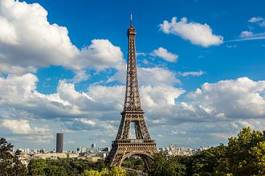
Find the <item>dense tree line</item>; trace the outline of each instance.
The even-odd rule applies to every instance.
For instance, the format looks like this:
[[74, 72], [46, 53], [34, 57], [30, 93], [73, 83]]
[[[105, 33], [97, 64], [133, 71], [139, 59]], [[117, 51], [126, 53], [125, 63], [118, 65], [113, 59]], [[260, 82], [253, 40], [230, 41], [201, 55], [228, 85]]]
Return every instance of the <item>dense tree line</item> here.
[[31, 160], [28, 166], [28, 176], [65, 176], [63, 175], [72, 176], [77, 176], [82, 174], [85, 170], [89, 170], [93, 169], [98, 170], [102, 169], [104, 166], [103, 161], [96, 163], [92, 163], [86, 160], [69, 158], [65, 158], [67, 159], [35, 159]]
[[[265, 133], [245, 128], [235, 137], [228, 138], [228, 145], [221, 145], [207, 149], [189, 157], [180, 157], [168, 156], [162, 153], [159, 153], [154, 156], [154, 160], [151, 166], [151, 169], [148, 174], [152, 176], [265, 176]], [[27, 168], [21, 164], [18, 158], [19, 152], [12, 154], [13, 145], [7, 143], [5, 139], [1, 138], [0, 141], [0, 176], [65, 176], [63, 175], [72, 176], [119, 176], [138, 175], [135, 173], [127, 172], [123, 169], [118, 167], [110, 168], [106, 168], [102, 162], [92, 163], [86, 160], [72, 159], [60, 159], [54, 160], [50, 159], [42, 160], [44, 159], [31, 160]], [[124, 166], [136, 169], [143, 169], [143, 162], [136, 158], [132, 158], [125, 161]]]
[[155, 156], [153, 164], [149, 173], [149, 175], [156, 176], [161, 176], [159, 175], [168, 176], [265, 176], [265, 133], [258, 131], [252, 130], [249, 128], [245, 128], [238, 134], [238, 136], [229, 138], [227, 146], [222, 144], [216, 147], [211, 148], [198, 153], [190, 157], [177, 157], [167, 156], [160, 153]]

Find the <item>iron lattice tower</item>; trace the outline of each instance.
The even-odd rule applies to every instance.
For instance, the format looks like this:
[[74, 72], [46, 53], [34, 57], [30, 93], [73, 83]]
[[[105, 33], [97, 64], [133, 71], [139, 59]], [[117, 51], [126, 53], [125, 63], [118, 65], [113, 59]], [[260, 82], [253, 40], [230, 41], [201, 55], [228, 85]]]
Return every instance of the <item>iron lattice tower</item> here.
[[[115, 140], [112, 144], [112, 148], [109, 154], [106, 159], [106, 162], [111, 166], [121, 166], [123, 160], [133, 155], [137, 155], [142, 158], [148, 170], [148, 168], [153, 154], [157, 151], [155, 141], [151, 139], [144, 118], [144, 113], [141, 107], [141, 103], [140, 99], [138, 83], [137, 76], [136, 55], [135, 40], [136, 32], [135, 28], [132, 23], [132, 16], [131, 18], [130, 25], [127, 32], [128, 42], [128, 57], [127, 70], [126, 89], [124, 105], [123, 110], [121, 114], [122, 116], [120, 124], [117, 135]], [[135, 136], [133, 140], [130, 135], [130, 129], [132, 124], [134, 124]]]

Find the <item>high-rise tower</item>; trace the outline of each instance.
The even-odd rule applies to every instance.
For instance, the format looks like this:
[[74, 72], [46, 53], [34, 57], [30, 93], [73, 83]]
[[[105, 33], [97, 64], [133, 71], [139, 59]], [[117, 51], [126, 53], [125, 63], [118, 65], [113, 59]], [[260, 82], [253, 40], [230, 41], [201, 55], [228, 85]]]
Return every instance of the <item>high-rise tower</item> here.
[[56, 153], [63, 153], [63, 133], [57, 133], [56, 136]]
[[[123, 160], [133, 155], [137, 155], [142, 158], [147, 168], [148, 168], [152, 156], [156, 151], [156, 146], [155, 142], [151, 138], [148, 131], [144, 118], [144, 113], [141, 107], [141, 103], [140, 99], [137, 75], [136, 53], [135, 42], [136, 30], [132, 23], [132, 17], [131, 15], [130, 25], [127, 32], [128, 42], [128, 57], [127, 70], [126, 89], [124, 105], [123, 110], [121, 114], [122, 116], [120, 124], [117, 135], [115, 140], [112, 144], [112, 148], [107, 158], [106, 157], [106, 162], [111, 166], [119, 166], [122, 164]], [[130, 136], [130, 131], [133, 130], [129, 128], [134, 128], [135, 137]]]

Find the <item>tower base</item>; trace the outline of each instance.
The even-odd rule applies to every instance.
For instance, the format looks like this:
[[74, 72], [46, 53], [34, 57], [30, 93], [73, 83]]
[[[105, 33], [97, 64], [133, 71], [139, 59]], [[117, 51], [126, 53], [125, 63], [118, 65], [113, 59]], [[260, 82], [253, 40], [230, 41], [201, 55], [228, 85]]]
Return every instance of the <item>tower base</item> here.
[[154, 141], [154, 140], [133, 139], [132, 139], [128, 139], [124, 140], [119, 140], [113, 141], [112, 146], [112, 148], [109, 154], [106, 159], [106, 165], [107, 163], [110, 167], [117, 166], [121, 166], [121, 165], [125, 159], [130, 157], [131, 156], [135, 155], [141, 157], [144, 162], [146, 169], [150, 169], [150, 162], [151, 162], [153, 158], [153, 154], [157, 152], [156, 145]]

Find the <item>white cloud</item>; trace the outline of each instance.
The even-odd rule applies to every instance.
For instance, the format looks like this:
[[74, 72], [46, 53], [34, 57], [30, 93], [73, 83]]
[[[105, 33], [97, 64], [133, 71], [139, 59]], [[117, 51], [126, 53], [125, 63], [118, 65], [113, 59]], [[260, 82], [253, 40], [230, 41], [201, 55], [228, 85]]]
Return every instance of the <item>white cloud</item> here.
[[204, 72], [200, 70], [201, 71], [196, 71], [184, 72], [180, 72], [179, 74], [184, 77], [193, 76], [193, 77], [197, 77], [201, 76], [205, 74]]
[[178, 57], [178, 55], [170, 52], [166, 49], [162, 47], [158, 47], [160, 48], [154, 50], [151, 54], [152, 56], [159, 57], [169, 62], [176, 62]]
[[239, 39], [231, 40], [225, 42], [240, 42], [244, 41], [257, 40], [264, 40], [265, 38], [265, 33], [254, 33], [250, 31], [242, 31], [240, 34]]
[[161, 24], [160, 25], [160, 30], [167, 34], [173, 34], [179, 36], [184, 39], [190, 41], [191, 43], [205, 47], [208, 47], [212, 45], [219, 45], [223, 43], [223, 38], [222, 36], [213, 34], [211, 27], [207, 24], [202, 24], [195, 22], [188, 22], [188, 19], [185, 17], [181, 18], [178, 22], [176, 17], [173, 17], [171, 21], [172, 22], [170, 22], [166, 20]]
[[1, 17], [0, 18], [0, 27], [1, 25], [0, 32], [0, 41], [4, 43], [17, 44], [17, 39], [15, 31], [14, 26], [8, 22], [5, 18]]
[[[171, 142], [174, 140], [187, 144], [196, 145], [196, 144], [205, 145], [218, 143], [225, 140], [225, 138], [235, 133], [244, 126], [251, 126], [255, 128], [261, 128], [260, 124], [265, 124], [265, 81], [254, 81], [244, 77], [233, 80], [225, 80], [214, 83], [205, 83], [195, 91], [185, 94], [185, 90], [175, 87], [171, 82], [167, 82], [162, 81], [161, 85], [147, 82], [140, 87], [140, 91], [143, 108], [146, 113], [146, 119], [152, 136], [161, 142]], [[111, 87], [100, 85], [95, 85], [91, 86], [84, 92], [78, 92], [75, 88], [74, 84], [64, 81], [60, 81], [56, 93], [46, 95], [41, 93], [36, 90], [36, 84], [38, 80], [33, 74], [28, 74], [21, 76], [11, 76], [0, 78], [0, 102], [1, 126], [13, 133], [19, 135], [25, 135], [30, 133], [41, 134], [45, 135], [41, 129], [47, 129], [42, 127], [38, 127], [32, 124], [28, 119], [38, 121], [44, 119], [46, 124], [62, 123], [65, 130], [69, 129], [73, 134], [75, 130], [80, 132], [90, 130], [91, 136], [101, 134], [100, 138], [109, 141], [114, 138], [116, 134], [120, 118], [119, 112], [122, 111], [125, 91], [123, 86], [115, 86]], [[169, 135], [167, 139], [161, 138], [157, 135]], [[208, 140], [204, 140], [201, 136], [207, 136]], [[58, 127], [51, 129], [57, 131]], [[26, 117], [22, 119], [19, 117]]]
[[251, 36], [243, 38], [242, 40], [264, 40], [265, 38], [265, 33], [253, 33]]
[[49, 132], [49, 129], [44, 128], [32, 127], [29, 121], [27, 120], [22, 119], [16, 120], [9, 119], [5, 119], [0, 121], [0, 125], [5, 128], [9, 130], [13, 133], [15, 134], [26, 135], [42, 135]]
[[[201, 123], [210, 124], [215, 123], [219, 124], [236, 123], [240, 121], [246, 121], [257, 122], [265, 121], [265, 81], [254, 81], [247, 78], [244, 77], [233, 80], [226, 80], [215, 83], [205, 83], [198, 90], [182, 95], [181, 99], [177, 98], [180, 96], [175, 96], [175, 101], [171, 101], [171, 103], [162, 103], [157, 105], [149, 106], [149, 112], [147, 113], [148, 117], [152, 117], [153, 123], [151, 120], [151, 125], [157, 126], [157, 121], [159, 121], [159, 126], [164, 126], [167, 128], [174, 128], [174, 125], [186, 123]], [[165, 94], [164, 97], [174, 97], [174, 95], [165, 96]], [[253, 126], [257, 127], [257, 123]], [[212, 131], [208, 131], [209, 135]], [[210, 129], [214, 131], [214, 128]]]
[[242, 31], [240, 35], [241, 38], [246, 38], [253, 37], [254, 33], [253, 35], [253, 32], [249, 31]]
[[259, 22], [263, 20], [263, 18], [261, 17], [251, 17], [248, 21], [248, 22], [253, 23]]
[[[265, 39], [265, 35], [264, 31], [263, 33], [255, 33], [251, 31], [249, 31], [245, 30], [247, 31], [242, 31], [240, 34], [239, 39], [232, 40], [226, 41], [229, 42], [237, 42], [253, 40], [263, 40]], [[265, 19], [261, 17], [252, 17], [247, 21], [250, 23], [256, 24], [262, 27], [264, 27], [265, 25]]]
[[252, 17], [247, 21], [250, 23], [258, 24], [259, 26], [264, 27], [265, 27], [265, 19], [262, 17], [256, 16], [258, 17]]
[[74, 82], [72, 83], [77, 83], [88, 80], [90, 77], [91, 76], [87, 74], [85, 70], [79, 70], [81, 71], [77, 71], [72, 81]]
[[69, 37], [67, 28], [56, 24], [50, 24], [47, 19], [48, 12], [41, 6], [37, 3], [29, 4], [25, 2], [21, 2], [12, 0], [1, 0], [0, 3], [0, 53], [0, 58], [1, 72], [21, 74], [25, 72], [32, 72], [41, 67], [46, 67], [52, 65], [59, 65], [71, 69], [75, 71], [79, 71], [87, 67], [91, 68], [102, 69], [110, 67], [115, 67], [122, 62], [122, 53], [119, 47], [114, 46], [111, 42], [105, 39], [98, 39], [92, 40], [90, 45], [80, 50], [74, 45], [72, 43]]
[[[165, 68], [157, 67], [148, 68], [142, 67], [137, 67], [138, 75], [139, 85], [146, 86], [150, 85], [155, 86], [160, 85], [158, 86], [169, 85], [174, 85], [180, 82], [181, 81], [176, 78], [176, 74]], [[125, 84], [126, 80], [126, 73], [125, 66], [121, 67], [120, 67], [114, 75], [108, 80], [109, 82], [113, 81], [117, 81], [120, 83]]]
[[97, 39], [96, 40], [92, 40], [92, 44], [87, 47], [82, 49], [79, 55], [80, 61], [79, 65], [84, 67], [93, 66], [97, 68], [98, 69], [102, 69], [111, 67], [115, 67], [115, 68], [122, 64], [122, 61], [123, 55], [119, 47], [113, 45], [110, 41], [101, 39], [102, 40]]
[[176, 98], [177, 98], [186, 91], [183, 90], [178, 88], [177, 88], [169, 86], [154, 86], [156, 87], [150, 86], [143, 86], [145, 87], [141, 87], [141, 92], [143, 96], [142, 95], [143, 106], [147, 109], [152, 108], [152, 107], [156, 108], [162, 105], [162, 106], [167, 105], [174, 105], [175, 103]]
[[211, 115], [215, 115], [217, 117], [221, 115], [225, 118], [237, 118], [241, 119], [256, 118], [261, 118], [265, 116], [265, 100], [264, 96], [265, 90], [265, 81], [253, 81], [246, 77], [242, 77], [235, 80], [226, 80], [211, 84], [205, 83], [201, 88], [190, 94], [190, 97], [193, 103], [208, 110]]
[[[40, 134], [42, 131], [40, 127], [33, 127], [28, 120], [20, 121], [22, 125], [17, 128], [13, 119], [21, 117], [23, 114], [24, 120], [28, 118], [33, 119], [37, 122], [40, 120], [46, 120], [40, 124], [62, 124], [61, 127], [51, 127], [54, 134], [59, 129], [70, 130], [73, 134], [75, 130], [80, 132], [89, 130], [92, 135], [101, 134], [101, 139], [109, 140], [115, 137], [120, 118], [119, 112], [122, 112], [125, 91], [124, 86], [116, 86], [110, 87], [99, 85], [90, 86], [86, 92], [79, 92], [75, 90], [74, 84], [63, 81], [60, 81], [56, 93], [46, 95], [41, 93], [36, 90], [36, 84], [38, 80], [33, 74], [27, 74], [22, 76], [9, 76], [5, 78], [0, 78], [0, 112], [3, 119], [9, 119], [5, 123], [5, 129], [7, 129], [16, 135], [25, 135], [31, 133], [23, 142], [27, 141], [31, 144], [31, 140], [36, 140], [36, 135], [32, 134]], [[160, 105], [174, 104], [175, 99], [185, 91], [171, 86], [160, 86], [143, 86], [139, 89], [142, 96], [142, 103], [144, 108], [148, 113]], [[51, 133], [46, 133], [42, 135], [42, 141], [48, 141], [51, 143], [50, 139]], [[71, 135], [68, 131], [67, 135]]]
[[[116, 86], [110, 87], [98, 85], [90, 86], [86, 92], [79, 92], [75, 90], [74, 84], [63, 81], [60, 81], [56, 93], [46, 95], [41, 93], [36, 90], [36, 84], [38, 80], [33, 74], [28, 74], [21, 76], [9, 76], [5, 78], [0, 78], [0, 104], [1, 106], [0, 111], [2, 115], [5, 114], [5, 118], [12, 116], [16, 117], [22, 113], [29, 115], [29, 113], [31, 118], [57, 119], [68, 119], [80, 117], [81, 118], [85, 117], [101, 119], [108, 113], [109, 118], [113, 118], [112, 114], [122, 110], [125, 91], [123, 86]], [[159, 104], [173, 104], [176, 97], [183, 93], [183, 89], [174, 88], [173, 86], [167, 85], [162, 81], [161, 85], [153, 84], [144, 84], [141, 88], [141, 94], [143, 94], [143, 99], [145, 106], [151, 106]], [[7, 111], [11, 111], [8, 114]]]
[[174, 85], [180, 82], [176, 77], [176, 74], [172, 72], [167, 69], [158, 67], [148, 68], [139, 67], [139, 77], [140, 85], [155, 85], [153, 86], [161, 85], [159, 86], [166, 85]]
[[114, 124], [116, 122], [112, 121], [104, 120], [106, 121], [100, 121], [96, 119], [81, 118], [77, 118], [75, 119], [69, 123], [66, 122], [67, 127], [72, 130], [77, 130], [84, 131], [88, 130], [92, 131], [93, 130], [97, 130], [101, 131], [102, 134], [106, 134], [107, 136], [112, 135], [114, 135], [117, 131], [116, 127], [115, 129], [115, 125], [118, 123]]

